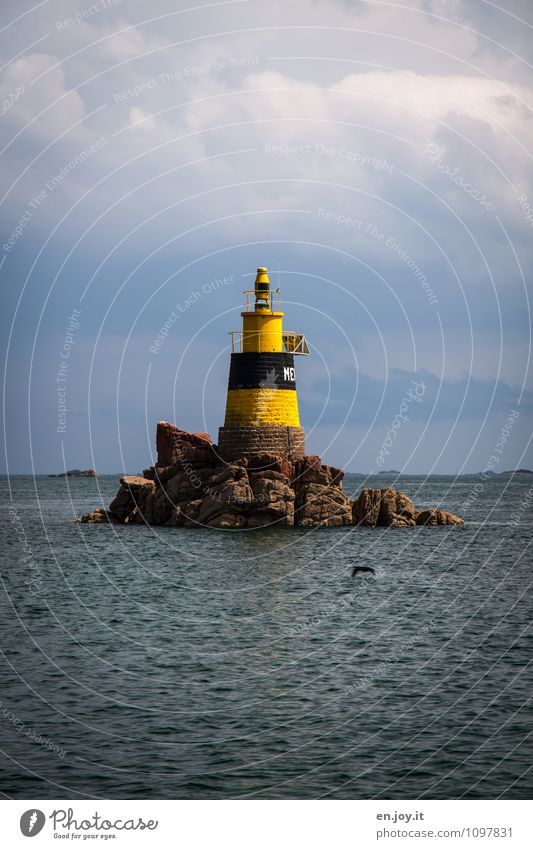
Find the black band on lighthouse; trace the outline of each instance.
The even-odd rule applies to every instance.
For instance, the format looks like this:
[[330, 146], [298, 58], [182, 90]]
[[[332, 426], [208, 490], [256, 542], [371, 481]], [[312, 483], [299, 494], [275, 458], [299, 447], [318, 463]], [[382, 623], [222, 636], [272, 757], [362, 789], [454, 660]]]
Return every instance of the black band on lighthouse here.
[[293, 354], [264, 352], [246, 352], [244, 353], [232, 353], [231, 359], [228, 390], [242, 389], [277, 389], [296, 390], [294, 360]]

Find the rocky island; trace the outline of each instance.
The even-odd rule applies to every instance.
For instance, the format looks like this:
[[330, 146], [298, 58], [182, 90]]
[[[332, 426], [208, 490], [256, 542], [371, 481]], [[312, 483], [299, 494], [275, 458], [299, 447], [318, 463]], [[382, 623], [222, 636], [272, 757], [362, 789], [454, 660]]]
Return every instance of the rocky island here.
[[82, 523], [146, 524], [173, 527], [201, 527], [231, 529], [254, 528], [275, 525], [309, 528], [321, 526], [338, 527], [351, 525], [405, 527], [420, 525], [462, 525], [464, 520], [450, 513], [436, 508], [417, 509], [407, 495], [391, 487], [383, 489], [365, 488], [354, 501], [343, 490], [343, 470], [323, 464], [319, 456], [307, 456], [294, 460], [275, 453], [249, 453], [229, 460], [223, 459], [208, 434], [184, 432], [171, 423], [160, 421], [156, 427], [157, 462], [140, 476], [122, 476], [120, 489], [108, 509], [99, 508], [77, 520]]
[[85, 470], [73, 469], [63, 473], [55, 474], [51, 474], [47, 476], [56, 478], [61, 477], [72, 477], [95, 478], [96, 474], [95, 470], [91, 469]]

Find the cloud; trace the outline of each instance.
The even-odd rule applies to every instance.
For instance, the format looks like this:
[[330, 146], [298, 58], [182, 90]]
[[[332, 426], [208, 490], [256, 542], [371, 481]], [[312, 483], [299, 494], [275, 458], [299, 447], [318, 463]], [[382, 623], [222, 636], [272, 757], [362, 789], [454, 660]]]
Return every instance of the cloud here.
[[152, 116], [146, 115], [140, 107], [132, 107], [129, 111], [129, 124], [131, 128], [144, 130], [145, 129], [152, 129], [157, 125]]
[[[138, 314], [147, 322], [134, 331], [156, 334], [174, 302], [195, 288], [199, 276], [250, 273], [260, 261], [280, 268], [289, 323], [308, 334], [316, 350], [312, 370], [300, 370], [309, 417], [324, 398], [318, 363], [322, 355], [334, 378], [334, 391], [327, 414], [332, 424], [351, 401], [354, 374], [361, 377], [354, 428], [373, 415], [377, 396], [392, 399], [401, 379], [391, 376], [390, 364], [406, 374], [444, 375], [436, 416], [441, 424], [455, 411], [471, 377], [461, 418], [484, 413], [493, 388], [498, 412], [522, 382], [528, 365], [530, 268], [533, 256], [528, 204], [533, 208], [533, 177], [530, 153], [532, 92], [531, 47], [513, 15], [532, 17], [520, 3], [509, 4], [508, 11], [460, 2], [411, 2], [400, 7], [379, 4], [302, 0], [289, 4], [226, 3], [207, 10], [152, 3], [144, 23], [126, 3], [104, 6], [78, 24], [62, 28], [50, 24], [48, 9], [39, 7], [11, 30], [10, 55], [15, 56], [0, 76], [0, 96], [10, 104], [1, 118], [9, 146], [0, 163], [0, 172], [10, 194], [0, 213], [5, 236], [22, 230], [4, 259], [13, 297], [18, 294], [36, 257], [19, 320], [34, 319], [45, 301], [48, 309], [76, 303], [87, 286], [85, 331], [124, 340]], [[215, 312], [238, 311], [238, 295], [224, 290], [192, 311], [185, 329], [192, 334]], [[205, 329], [205, 352], [215, 350], [229, 327], [229, 317]], [[42, 321], [37, 347], [55, 344], [61, 320]], [[210, 358], [199, 353], [190, 368], [191, 382], [202, 379]], [[106, 409], [110, 387], [102, 388], [95, 409]], [[73, 14], [67, 3], [56, 5], [57, 21]], [[133, 351], [132, 371], [145, 365], [142, 352]], [[222, 380], [213, 389], [213, 409], [219, 409]], [[19, 374], [28, 363], [18, 351]], [[173, 369], [176, 352], [163, 355]], [[62, 173], [52, 192], [45, 186]], [[25, 91], [10, 102], [18, 84]], [[163, 404], [164, 386], [153, 403]]]
[[[514, 387], [501, 380], [480, 380], [467, 375], [455, 380], [443, 379], [426, 371], [410, 372], [392, 368], [385, 382], [371, 377], [363, 373], [356, 374], [350, 369], [343, 373], [316, 380], [312, 387], [312, 398], [307, 397], [311, 394], [307, 389], [303, 402], [309, 422], [322, 415], [322, 423], [326, 425], [340, 425], [347, 416], [347, 425], [367, 425], [371, 422], [388, 426], [397, 413], [403, 398], [409, 397], [409, 389], [416, 385], [424, 387], [420, 391], [421, 402], [409, 403], [409, 420], [427, 423], [472, 419], [477, 420], [496, 414], [505, 416], [510, 410], [520, 408], [525, 415], [533, 414], [533, 392], [522, 393], [519, 387]], [[323, 410], [323, 401], [329, 391], [332, 395], [327, 407]]]
[[5, 100], [18, 86], [24, 89], [23, 94], [5, 114], [12, 131], [22, 131], [26, 134], [23, 141], [27, 144], [28, 135], [37, 144], [46, 140], [54, 139], [66, 129], [79, 122], [85, 115], [85, 107], [81, 95], [67, 85], [63, 69], [57, 65], [57, 58], [51, 55], [36, 53], [17, 60], [6, 67], [0, 78], [0, 96]]

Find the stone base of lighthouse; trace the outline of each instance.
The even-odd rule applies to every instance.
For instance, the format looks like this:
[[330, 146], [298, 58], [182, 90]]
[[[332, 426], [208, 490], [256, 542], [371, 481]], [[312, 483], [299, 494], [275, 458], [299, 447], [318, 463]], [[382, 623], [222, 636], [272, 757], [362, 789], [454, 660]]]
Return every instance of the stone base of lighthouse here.
[[305, 454], [305, 445], [304, 428], [300, 427], [271, 425], [225, 427], [219, 428], [218, 445], [218, 452], [221, 458], [228, 461], [241, 457], [248, 457], [264, 453], [271, 453], [280, 455], [294, 461], [303, 458]]

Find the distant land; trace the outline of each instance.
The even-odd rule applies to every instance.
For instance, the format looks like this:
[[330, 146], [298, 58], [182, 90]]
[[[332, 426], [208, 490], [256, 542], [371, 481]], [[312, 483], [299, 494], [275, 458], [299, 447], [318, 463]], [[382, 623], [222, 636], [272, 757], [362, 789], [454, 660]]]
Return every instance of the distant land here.
[[[498, 473], [491, 470], [487, 470], [480, 472], [463, 473], [459, 475], [452, 473], [432, 473], [430, 477], [476, 477], [482, 475], [486, 477], [530, 476], [533, 475], [533, 470], [525, 468], [521, 468], [516, 470], [508, 470]], [[427, 477], [427, 473], [423, 472], [402, 472], [398, 470], [390, 469], [392, 470], [381, 470], [378, 472], [367, 472], [359, 471], [347, 472], [347, 474], [362, 478], [381, 476], [397, 476], [401, 475], [405, 477]], [[62, 473], [45, 475], [50, 478], [71, 477], [88, 477], [92, 478], [96, 477], [96, 472], [92, 469], [85, 470], [73, 469]], [[116, 471], [114, 472], [105, 472], [100, 474], [110, 477], [120, 477], [128, 473], [124, 471]], [[26, 475], [31, 474], [30, 472], [12, 473], [18, 475]], [[0, 476], [7, 476], [5, 472]]]
[[96, 473], [94, 469], [85, 470], [73, 469], [63, 473], [55, 474], [49, 474], [48, 477], [88, 477], [92, 478], [96, 477]]
[[496, 473], [492, 470], [488, 470], [478, 473], [481, 475], [492, 477], [505, 476], [512, 476], [517, 475], [522, 476], [533, 475], [533, 471], [529, 469], [518, 469], [516, 470], [510, 470], [504, 471], [500, 473]]

